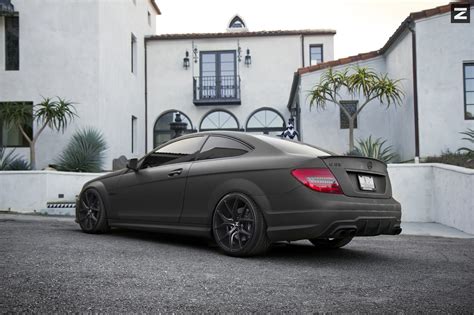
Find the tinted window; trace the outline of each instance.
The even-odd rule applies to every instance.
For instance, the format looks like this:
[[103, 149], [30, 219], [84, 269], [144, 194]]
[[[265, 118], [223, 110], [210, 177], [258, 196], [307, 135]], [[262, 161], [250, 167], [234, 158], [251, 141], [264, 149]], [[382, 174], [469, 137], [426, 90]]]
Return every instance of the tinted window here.
[[145, 159], [141, 168], [154, 167], [167, 164], [171, 164], [185, 162], [194, 160], [194, 158], [201, 147], [205, 137], [193, 137], [191, 138], [185, 139], [174, 142], [159, 149], [148, 155]]
[[323, 49], [322, 45], [310, 45], [310, 65], [315, 65], [323, 62]]
[[298, 154], [311, 155], [316, 157], [319, 156], [329, 156], [330, 154], [322, 150], [303, 143], [295, 142], [278, 138], [275, 138], [267, 136], [255, 136], [271, 145], [284, 152], [292, 154]]
[[242, 155], [246, 153], [250, 150], [247, 146], [240, 142], [229, 138], [212, 136], [206, 142], [199, 155], [197, 159], [200, 160], [212, 159], [230, 157], [238, 156]]

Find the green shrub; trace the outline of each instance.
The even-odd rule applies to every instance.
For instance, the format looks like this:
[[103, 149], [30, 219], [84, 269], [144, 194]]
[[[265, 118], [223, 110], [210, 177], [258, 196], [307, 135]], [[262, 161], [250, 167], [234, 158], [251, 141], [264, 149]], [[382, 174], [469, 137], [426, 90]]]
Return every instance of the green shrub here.
[[72, 137], [70, 141], [56, 163], [57, 165], [57, 169], [61, 171], [88, 172], [99, 172], [102, 168], [104, 160], [104, 153], [107, 148], [106, 142], [103, 137], [100, 131], [92, 128], [88, 128], [77, 131]]
[[14, 153], [14, 149], [7, 153], [5, 147], [1, 146], [0, 147], [0, 170], [4, 171], [7, 170], [29, 170], [31, 169], [30, 165], [27, 161], [15, 154]]
[[[459, 133], [468, 136], [461, 139], [470, 142], [470, 144], [474, 144], [474, 130], [469, 128], [468, 127], [467, 131], [461, 132]], [[458, 152], [466, 152], [467, 155], [472, 155], [474, 154], [474, 150], [470, 148], [464, 147], [458, 149]]]
[[466, 153], [456, 152], [452, 152], [448, 151], [442, 152], [441, 156], [435, 156], [427, 157], [424, 162], [429, 163], [441, 163], [458, 166], [474, 169], [474, 158], [472, 154]]
[[346, 154], [348, 155], [368, 157], [378, 159], [383, 161], [387, 163], [394, 160], [398, 159], [398, 155], [393, 152], [392, 146], [385, 146], [386, 141], [381, 138], [377, 138], [374, 141], [370, 135], [368, 139], [360, 139], [358, 140], [354, 150]]

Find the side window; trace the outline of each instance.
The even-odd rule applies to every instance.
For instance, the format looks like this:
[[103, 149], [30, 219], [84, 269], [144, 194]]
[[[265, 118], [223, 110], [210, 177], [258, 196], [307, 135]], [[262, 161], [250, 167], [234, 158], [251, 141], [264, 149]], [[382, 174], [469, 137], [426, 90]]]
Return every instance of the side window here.
[[174, 142], [159, 149], [153, 152], [147, 156], [142, 164], [141, 168], [157, 167], [158, 166], [168, 164], [172, 164], [186, 162], [194, 160], [195, 157], [202, 145], [204, 141], [205, 137], [193, 137]]
[[323, 62], [323, 47], [321, 44], [317, 44], [315, 45], [310, 45], [310, 65], [316, 65]]
[[196, 160], [204, 160], [222, 158], [229, 157], [233, 157], [242, 155], [250, 151], [250, 150], [247, 146], [240, 142], [226, 137], [211, 136], [206, 142], [198, 156]]

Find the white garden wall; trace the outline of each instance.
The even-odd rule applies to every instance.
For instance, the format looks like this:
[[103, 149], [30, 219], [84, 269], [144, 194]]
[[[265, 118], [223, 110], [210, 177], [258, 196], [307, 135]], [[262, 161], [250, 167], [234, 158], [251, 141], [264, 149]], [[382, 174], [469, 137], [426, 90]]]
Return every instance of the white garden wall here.
[[402, 221], [409, 222], [436, 222], [459, 229], [470, 234], [474, 234], [474, 170], [442, 164], [432, 163], [434, 164], [391, 164], [388, 168], [392, 184], [393, 195], [402, 205]]
[[[97, 177], [104, 173], [80, 173], [47, 171], [2, 171], [0, 174], [0, 211], [8, 210], [18, 212], [28, 212], [41, 211], [45, 209], [48, 201], [70, 202], [75, 200], [75, 196], [79, 193], [84, 183]], [[63, 198], [58, 197], [59, 194], [64, 194]]]

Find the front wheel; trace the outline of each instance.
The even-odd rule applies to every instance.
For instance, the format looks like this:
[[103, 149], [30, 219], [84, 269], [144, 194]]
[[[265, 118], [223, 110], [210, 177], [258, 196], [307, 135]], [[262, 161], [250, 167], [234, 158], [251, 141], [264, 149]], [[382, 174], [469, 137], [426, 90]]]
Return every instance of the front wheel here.
[[340, 248], [350, 243], [353, 238], [352, 236], [343, 238], [325, 239], [309, 239], [310, 242], [314, 245], [319, 248], [330, 249], [335, 249]]
[[77, 216], [78, 222], [81, 228], [84, 232], [93, 234], [104, 233], [109, 230], [104, 203], [99, 193], [96, 189], [92, 188], [88, 188], [81, 194], [78, 206], [77, 212]]
[[223, 197], [216, 207], [214, 211], [212, 223], [213, 236], [218, 246], [228, 255], [241, 257], [262, 254], [267, 250], [271, 243], [266, 234], [266, 225], [263, 216], [253, 201], [245, 195], [240, 193], [230, 193]]

